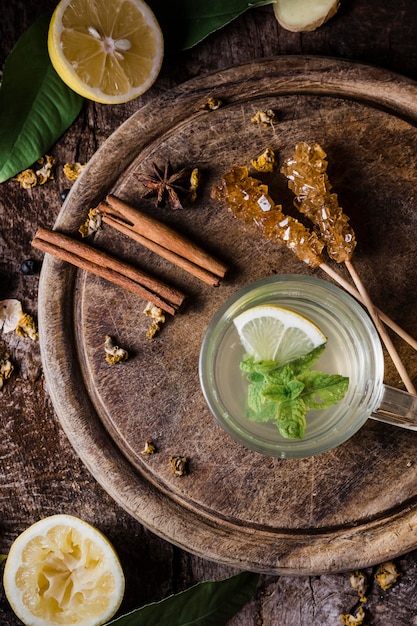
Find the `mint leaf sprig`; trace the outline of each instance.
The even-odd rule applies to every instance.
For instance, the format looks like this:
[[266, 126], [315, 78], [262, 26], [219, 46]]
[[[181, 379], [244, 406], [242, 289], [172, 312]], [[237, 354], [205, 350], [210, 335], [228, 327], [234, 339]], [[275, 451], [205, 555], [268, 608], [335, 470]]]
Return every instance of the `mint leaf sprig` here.
[[256, 361], [253, 356], [245, 355], [240, 364], [240, 368], [246, 375], [249, 382], [248, 395], [248, 419], [255, 422], [275, 422], [281, 435], [286, 438], [297, 439], [302, 439], [305, 435], [307, 411], [327, 408], [339, 402], [346, 394], [349, 383], [349, 378], [338, 374], [326, 374], [317, 370], [311, 369], [327, 345], [323, 343], [304, 356], [282, 365], [275, 361], [263, 360]]

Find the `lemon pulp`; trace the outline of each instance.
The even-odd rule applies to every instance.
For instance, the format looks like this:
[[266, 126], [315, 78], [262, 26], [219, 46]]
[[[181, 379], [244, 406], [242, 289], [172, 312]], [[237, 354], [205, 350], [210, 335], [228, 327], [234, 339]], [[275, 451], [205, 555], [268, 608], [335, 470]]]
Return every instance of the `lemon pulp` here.
[[316, 347], [326, 342], [326, 337], [315, 323], [296, 311], [275, 305], [259, 305], [251, 308], [240, 314], [233, 320], [242, 344], [247, 352], [257, 360], [273, 360], [283, 364], [305, 355]]
[[87, 523], [75, 517], [67, 515], [55, 515], [43, 519], [29, 527], [14, 542], [7, 557], [4, 573], [4, 589], [12, 609], [26, 626], [55, 626], [60, 625], [99, 626], [109, 620], [115, 613], [119, 607], [123, 597], [125, 584], [123, 572], [116, 553], [110, 542], [96, 529]]
[[153, 13], [147, 4], [141, 0], [61, 0], [54, 11], [50, 24], [48, 36], [48, 49], [52, 64], [63, 81], [76, 92], [85, 97], [101, 103], [112, 104], [122, 103], [137, 97], [146, 91], [157, 78], [162, 64], [164, 48], [162, 32]]

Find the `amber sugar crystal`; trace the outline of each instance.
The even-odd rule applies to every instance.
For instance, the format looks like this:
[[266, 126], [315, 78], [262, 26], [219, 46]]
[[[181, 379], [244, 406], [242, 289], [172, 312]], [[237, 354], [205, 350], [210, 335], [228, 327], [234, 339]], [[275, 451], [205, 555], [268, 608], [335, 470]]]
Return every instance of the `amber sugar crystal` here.
[[283, 213], [281, 205], [276, 205], [269, 195], [268, 187], [256, 178], [248, 176], [248, 168], [244, 166], [237, 166], [224, 176], [220, 184], [212, 189], [212, 197], [222, 202], [233, 215], [249, 225], [256, 226], [267, 239], [278, 240], [282, 242], [295, 253], [298, 258], [312, 267], [316, 267], [324, 263], [321, 253], [324, 246], [315, 233], [310, 231], [296, 219]]
[[280, 171], [288, 178], [288, 185], [296, 197], [294, 203], [297, 209], [309, 218], [318, 230], [326, 246], [329, 257], [339, 263], [350, 261], [356, 245], [355, 234], [349, 223], [349, 219], [339, 204], [337, 194], [331, 192], [331, 185], [328, 178], [326, 154], [318, 143], [311, 146], [304, 142], [300, 142], [296, 146], [293, 156], [286, 161]]

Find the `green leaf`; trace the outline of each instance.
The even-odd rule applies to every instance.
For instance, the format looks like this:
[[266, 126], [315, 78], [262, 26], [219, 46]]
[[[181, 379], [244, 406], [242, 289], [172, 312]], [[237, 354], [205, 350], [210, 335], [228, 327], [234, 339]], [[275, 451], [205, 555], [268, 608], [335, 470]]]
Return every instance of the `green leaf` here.
[[250, 383], [248, 390], [248, 419], [255, 422], [267, 422], [273, 420], [277, 417], [277, 410], [276, 403], [267, 401], [263, 394], [263, 391], [265, 387], [265, 381]]
[[[83, 98], [71, 90], [58, 76], [52, 66], [47, 49], [47, 35], [51, 12], [41, 17], [23, 34], [6, 60], [0, 92], [0, 184], [30, 166], [47, 152], [77, 117], [82, 107]], [[166, 0], [150, 0], [149, 4], [155, 12], [164, 34], [166, 49], [173, 51], [185, 50], [194, 46], [210, 34], [223, 27], [250, 8], [271, 4], [275, 0], [230, 0], [226, 3], [222, 0], [178, 0], [174, 2]]]
[[219, 581], [211, 581], [200, 583], [183, 592], [171, 596], [159, 602], [147, 605], [130, 613], [111, 621], [107, 625], [118, 626], [223, 626], [248, 602], [256, 591], [259, 575], [248, 572], [243, 572], [230, 578]]
[[304, 384], [304, 389], [302, 395], [304, 401], [307, 409], [322, 409], [327, 408], [340, 401], [345, 395], [347, 391], [349, 383], [349, 378], [339, 375], [331, 375], [313, 370], [302, 375], [300, 379]]
[[255, 367], [256, 363], [253, 356], [245, 355], [240, 363], [240, 370], [245, 373], [246, 373], [248, 381], [253, 382], [263, 382], [264, 378], [263, 374], [258, 372]]
[[301, 439], [305, 436], [306, 422], [306, 406], [301, 398], [296, 398], [280, 405], [279, 406], [279, 416], [277, 420], [277, 425], [280, 433], [284, 438]]
[[0, 554], [0, 564], [7, 559], [7, 555], [5, 554]]
[[288, 401], [288, 395], [286, 386], [282, 384], [272, 384], [267, 386], [263, 386], [262, 391], [262, 396], [266, 399], [279, 404]]
[[168, 49], [175, 50], [183, 50], [191, 48], [203, 40], [207, 36], [223, 27], [250, 8], [272, 4], [274, 0], [217, 0], [175, 0], [149, 0], [148, 3], [154, 11], [164, 34], [165, 42]]
[[83, 99], [65, 85], [53, 69], [47, 50], [47, 36], [50, 17], [50, 12], [39, 18], [20, 38], [6, 60], [0, 92], [0, 184], [30, 166], [48, 151], [62, 134], [73, 122], [81, 110]]
[[264, 397], [268, 400], [279, 403], [287, 402], [296, 399], [300, 395], [304, 388], [304, 384], [300, 381], [296, 379], [291, 379], [285, 385], [275, 384], [269, 385], [264, 388], [263, 393]]
[[282, 367], [276, 361], [268, 360], [260, 360], [256, 361], [253, 356], [245, 355], [240, 364], [241, 371], [245, 372], [249, 381], [256, 382], [267, 380], [275, 381], [277, 376], [276, 372], [278, 371], [278, 377]]
[[304, 356], [296, 359], [289, 363], [288, 364], [294, 374], [294, 375], [298, 376], [312, 367], [316, 362], [324, 350], [326, 346], [326, 342], [315, 348]]
[[295, 377], [289, 364], [285, 364], [287, 365], [276, 367], [275, 370], [271, 370], [265, 374], [265, 381], [274, 385], [283, 385], [287, 388], [295, 378]]
[[253, 356], [245, 355], [240, 364], [240, 368], [246, 375], [249, 382], [247, 401], [247, 418], [254, 422], [262, 422], [275, 421], [282, 437], [299, 439], [305, 436], [307, 410], [313, 409], [324, 409], [338, 402], [345, 396], [349, 383], [349, 378], [338, 375], [331, 375], [309, 369], [317, 360], [325, 348], [325, 342], [303, 357], [294, 360], [282, 366], [274, 361], [256, 361]]

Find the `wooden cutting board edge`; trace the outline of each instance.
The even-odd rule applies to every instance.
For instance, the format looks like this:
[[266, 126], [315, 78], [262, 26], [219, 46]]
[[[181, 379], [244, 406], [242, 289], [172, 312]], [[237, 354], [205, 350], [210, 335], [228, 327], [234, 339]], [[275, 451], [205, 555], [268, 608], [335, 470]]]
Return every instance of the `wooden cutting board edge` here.
[[[131, 468], [102, 427], [86, 393], [80, 393], [82, 387], [70, 333], [62, 332], [73, 324], [72, 313], [69, 305], [75, 272], [56, 260], [45, 257], [39, 293], [39, 321], [42, 355], [46, 380], [58, 418], [74, 448], [91, 473], [109, 494], [135, 518], [161, 537], [200, 556], [240, 568], [270, 573], [311, 574], [341, 571], [371, 565], [415, 548], [417, 513], [411, 504], [408, 509], [358, 527], [305, 536], [301, 533], [293, 536], [257, 531], [218, 521], [173, 501], [169, 496], [152, 488], [146, 480]], [[195, 113], [198, 104], [211, 94], [223, 94], [229, 98], [252, 97], [262, 90], [259, 81], [275, 81], [271, 92], [300, 93], [307, 92], [336, 95], [368, 101], [416, 123], [417, 115], [417, 87], [412, 81], [368, 66], [318, 57], [286, 57], [253, 63], [185, 83], [139, 111], [110, 137], [91, 160], [82, 176], [74, 186], [58, 217], [56, 228], [69, 232], [79, 225], [80, 210], [88, 204], [92, 205], [108, 191], [138, 151], [138, 123], [145, 118], [150, 130], [141, 137], [145, 145], [168, 124], [166, 116], [162, 123], [158, 116], [170, 104], [169, 123], [173, 129], [187, 110]], [[106, 166], [111, 174], [104, 184], [99, 174]], [[123, 158], [115, 159], [115, 153], [123, 142]], [[57, 276], [64, 291], [56, 294]], [[51, 289], [55, 289], [54, 298], [50, 297]], [[78, 380], [80, 387], [73, 385]]]

